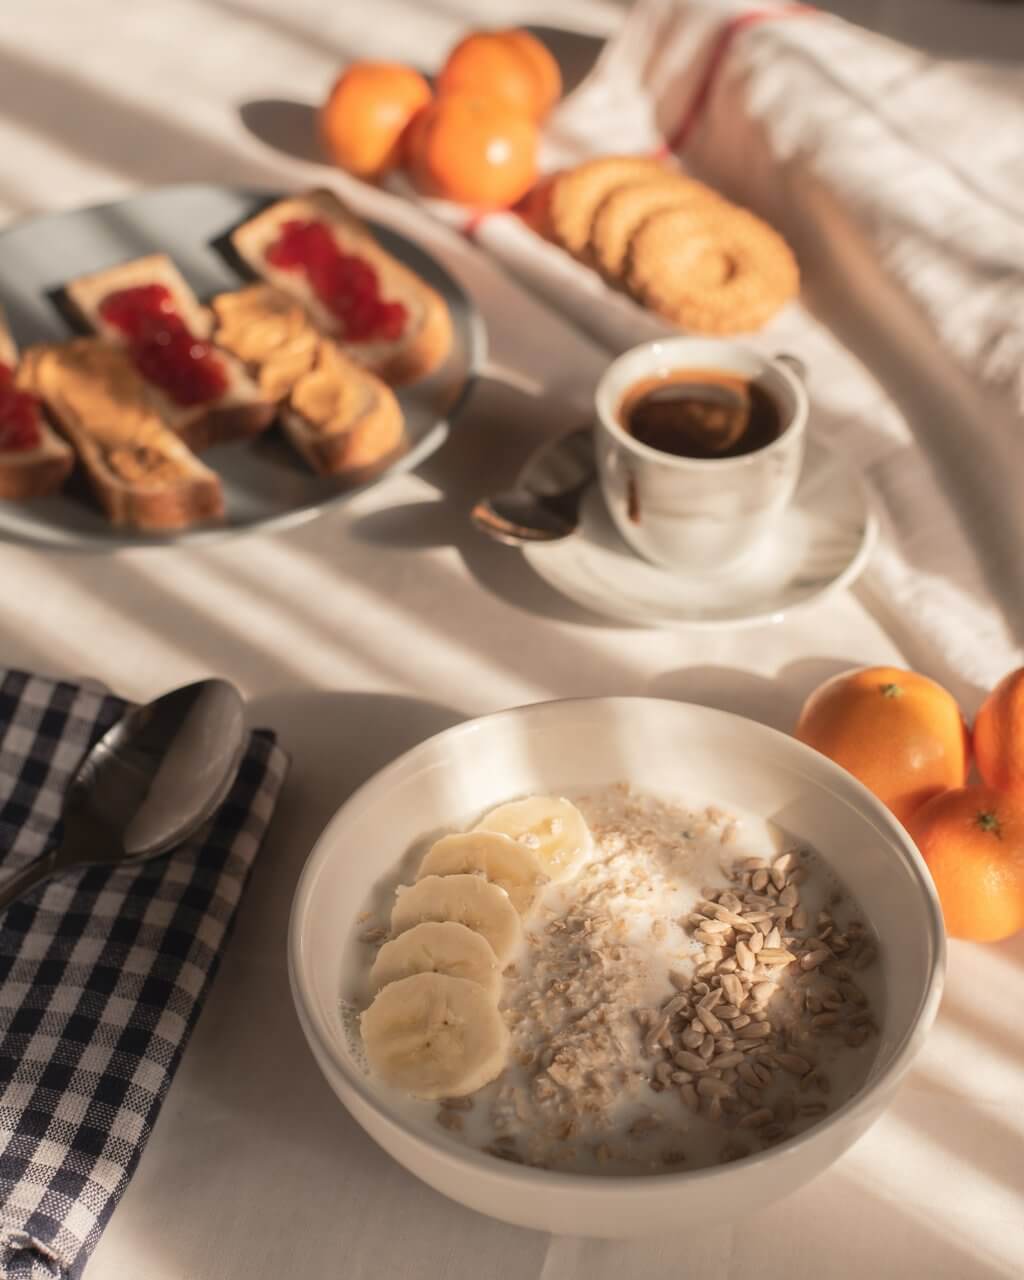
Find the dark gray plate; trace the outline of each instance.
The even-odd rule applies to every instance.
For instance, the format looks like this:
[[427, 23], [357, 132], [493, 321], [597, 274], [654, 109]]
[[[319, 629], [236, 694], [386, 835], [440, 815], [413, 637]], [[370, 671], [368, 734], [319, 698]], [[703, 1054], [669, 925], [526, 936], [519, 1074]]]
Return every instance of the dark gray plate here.
[[[112, 204], [33, 218], [0, 233], [0, 297], [19, 345], [66, 339], [72, 332], [56, 302], [67, 280], [159, 249], [170, 255], [203, 301], [216, 292], [240, 286], [241, 279], [220, 249], [226, 232], [274, 197], [274, 193], [198, 184], [159, 188]], [[359, 490], [311, 473], [289, 447], [275, 426], [257, 441], [220, 446], [202, 456], [222, 477], [227, 511], [225, 523], [165, 536], [142, 535], [110, 526], [77, 473], [60, 495], [24, 502], [0, 502], [0, 537], [54, 550], [113, 550], [121, 546], [210, 541], [253, 529], [280, 528], [313, 518], [329, 505], [345, 501]], [[372, 227], [380, 242], [439, 292], [451, 310], [454, 334], [452, 350], [445, 364], [431, 376], [399, 391], [411, 448], [399, 461], [371, 482], [416, 467], [445, 441], [449, 422], [462, 403], [485, 356], [484, 322], [462, 289], [434, 259], [406, 239], [380, 226]]]

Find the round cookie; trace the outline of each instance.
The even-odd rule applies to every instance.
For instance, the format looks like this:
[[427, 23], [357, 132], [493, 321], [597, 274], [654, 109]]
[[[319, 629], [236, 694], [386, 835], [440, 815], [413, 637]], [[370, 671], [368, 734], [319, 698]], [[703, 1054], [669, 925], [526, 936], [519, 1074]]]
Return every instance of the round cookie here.
[[699, 208], [669, 209], [651, 216], [634, 235], [630, 245], [626, 271], [629, 288], [636, 298], [671, 322], [692, 333], [729, 334], [758, 329], [799, 292], [799, 269], [791, 250], [779, 234], [754, 214], [722, 203]]
[[664, 174], [657, 177], [618, 186], [605, 196], [596, 210], [592, 223], [588, 248], [590, 258], [610, 280], [620, 282], [628, 256], [630, 242], [634, 234], [645, 221], [655, 214], [667, 209], [684, 208], [722, 200], [712, 189], [695, 180], [676, 175]]
[[593, 217], [602, 200], [615, 188], [626, 183], [656, 176], [664, 176], [668, 171], [663, 164], [653, 158], [634, 155], [604, 157], [585, 162], [558, 176], [553, 182], [549, 207], [550, 226], [558, 243], [576, 257], [584, 257], [590, 236]]

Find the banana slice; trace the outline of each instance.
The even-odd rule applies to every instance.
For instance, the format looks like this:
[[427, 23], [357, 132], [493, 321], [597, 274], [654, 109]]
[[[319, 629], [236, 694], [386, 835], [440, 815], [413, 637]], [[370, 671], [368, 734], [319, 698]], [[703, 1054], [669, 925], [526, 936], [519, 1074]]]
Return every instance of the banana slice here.
[[397, 935], [425, 921], [455, 921], [482, 935], [491, 946], [500, 965], [504, 967], [521, 941], [522, 930], [519, 916], [505, 891], [477, 875], [455, 874], [446, 876], [430, 875], [409, 886], [399, 887], [390, 922], [392, 932]]
[[369, 1065], [387, 1084], [424, 1099], [461, 1096], [471, 1093], [493, 1080], [505, 1067], [509, 1045], [509, 1033], [495, 1003], [482, 986], [466, 979], [437, 973], [420, 973], [392, 982], [381, 990], [359, 1021]]
[[545, 872], [555, 881], [565, 881], [575, 875], [592, 851], [593, 845], [592, 836], [582, 815], [576, 807], [563, 797], [535, 796], [505, 804], [488, 813], [474, 829], [500, 832], [531, 848], [537, 855]]
[[485, 937], [462, 924], [452, 921], [420, 923], [381, 946], [370, 973], [370, 982], [375, 992], [388, 984], [418, 973], [439, 973], [476, 982], [497, 1002], [503, 977], [494, 951]]
[[548, 878], [536, 854], [524, 844], [518, 843], [507, 836], [493, 831], [473, 831], [443, 837], [434, 844], [425, 856], [417, 874], [417, 880], [429, 875], [445, 876], [454, 874], [480, 872], [489, 881], [504, 889], [521, 916], [530, 909], [539, 887]]

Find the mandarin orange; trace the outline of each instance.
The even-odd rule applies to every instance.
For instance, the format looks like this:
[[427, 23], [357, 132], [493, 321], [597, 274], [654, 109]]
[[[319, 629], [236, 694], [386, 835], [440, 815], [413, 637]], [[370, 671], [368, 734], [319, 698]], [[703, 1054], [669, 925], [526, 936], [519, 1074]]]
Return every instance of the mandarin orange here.
[[1024, 667], [1007, 674], [995, 687], [984, 701], [975, 718], [973, 733], [974, 754], [979, 773], [986, 784], [1011, 793], [1024, 800]]
[[966, 786], [949, 790], [933, 798], [912, 815], [906, 826], [929, 867], [939, 895], [947, 932], [952, 937], [981, 941], [998, 941], [1024, 929], [1024, 801], [986, 786]]
[[891, 667], [871, 667], [840, 674], [825, 682], [805, 701], [794, 736], [836, 761], [866, 785], [903, 822], [928, 799], [949, 788], [963, 785], [966, 779], [970, 745], [963, 717], [954, 698], [936, 682], [920, 674]]
[[400, 64], [376, 62], [356, 62], [349, 65], [335, 83], [319, 114], [319, 129], [326, 152], [336, 164], [359, 177], [370, 179], [378, 177], [401, 164], [404, 134], [412, 119], [432, 100], [431, 90], [424, 77], [413, 69]]
[[562, 85], [558, 64], [545, 46], [531, 34], [521, 29], [498, 31], [475, 31], [458, 42], [450, 53], [437, 79], [438, 94], [465, 93], [496, 98], [538, 120], [545, 118], [560, 96]]
[[447, 94], [436, 99], [416, 120], [408, 139], [409, 173], [420, 192], [483, 208], [506, 207], [516, 202], [530, 189], [536, 177], [537, 129], [531, 118], [494, 99], [461, 94]]

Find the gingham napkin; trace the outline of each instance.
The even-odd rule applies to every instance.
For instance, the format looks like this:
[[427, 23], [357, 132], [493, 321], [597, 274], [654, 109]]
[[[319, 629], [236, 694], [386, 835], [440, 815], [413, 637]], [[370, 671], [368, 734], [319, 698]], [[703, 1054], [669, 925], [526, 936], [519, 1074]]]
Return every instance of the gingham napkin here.
[[[0, 914], [0, 1274], [15, 1280], [79, 1277], [137, 1164], [214, 975], [250, 870], [287, 769], [287, 756], [266, 731], [253, 732], [235, 784], [216, 816], [193, 840], [172, 854], [126, 870], [97, 869], [62, 875]], [[86, 750], [124, 713], [128, 704], [100, 691], [14, 671], [0, 671], [0, 870], [17, 871], [55, 841], [64, 793]]]

